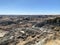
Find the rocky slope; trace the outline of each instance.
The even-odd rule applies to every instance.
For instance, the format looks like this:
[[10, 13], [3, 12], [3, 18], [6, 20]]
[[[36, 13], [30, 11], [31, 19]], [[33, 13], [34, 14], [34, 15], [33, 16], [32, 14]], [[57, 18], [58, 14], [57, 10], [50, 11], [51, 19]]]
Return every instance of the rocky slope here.
[[[0, 27], [0, 34], [2, 34], [2, 35], [0, 35], [0, 45], [60, 45], [60, 17], [52, 18], [51, 19], [47, 19], [47, 20], [41, 21], [41, 22], [39, 21], [39, 19], [34, 18], [34, 20], [28, 19], [28, 18], [24, 18], [23, 21], [22, 20], [18, 20], [16, 17], [15, 18], [12, 18], [12, 20], [9, 19], [9, 20], [8, 20], [7, 21], [5, 20], [5, 21], [2, 21], [0, 20], [0, 26], [2, 26]], [[10, 30], [2, 30], [2, 29], [5, 29], [5, 28], [1, 28], [3, 26], [3, 27], [9, 27]], [[23, 26], [21, 27], [21, 25]], [[14, 26], [16, 26], [15, 28]], [[13, 20], [16, 19], [16, 20]], [[31, 25], [28, 24], [31, 24]], [[23, 22], [21, 23], [21, 22]], [[33, 23], [35, 23], [33, 24]], [[32, 26], [32, 25], [34, 25]], [[29, 26], [31, 26], [29, 27]], [[44, 17], [43, 18], [44, 18]], [[20, 19], [20, 18], [19, 19]], [[38, 20], [38, 21], [37, 21]], [[39, 22], [40, 22], [40, 23]], [[13, 24], [14, 24], [14, 25]], [[13, 26], [12, 25], [13, 25]], [[28, 26], [29, 25], [29, 26]], [[13, 27], [14, 27], [14, 28]], [[7, 28], [6, 28], [7, 29]], [[10, 28], [11, 28], [11, 29]]]

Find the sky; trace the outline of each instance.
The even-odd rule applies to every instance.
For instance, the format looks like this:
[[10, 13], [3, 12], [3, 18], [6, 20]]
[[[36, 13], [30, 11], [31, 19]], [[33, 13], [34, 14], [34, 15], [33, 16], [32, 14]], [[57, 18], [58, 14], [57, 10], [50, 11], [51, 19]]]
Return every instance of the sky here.
[[60, 0], [0, 0], [0, 14], [60, 14]]

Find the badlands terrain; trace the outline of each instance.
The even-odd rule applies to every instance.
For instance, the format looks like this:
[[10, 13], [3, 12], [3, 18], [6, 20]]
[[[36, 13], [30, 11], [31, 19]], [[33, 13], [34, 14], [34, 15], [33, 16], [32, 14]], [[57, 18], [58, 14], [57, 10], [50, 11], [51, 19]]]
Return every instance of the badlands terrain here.
[[28, 15], [30, 16], [26, 15], [22, 15], [24, 16], [21, 15], [20, 16], [18, 15], [8, 15], [10, 16], [6, 15], [2, 15], [4, 16], [0, 15], [0, 45], [60, 45], [60, 16], [58, 15]]

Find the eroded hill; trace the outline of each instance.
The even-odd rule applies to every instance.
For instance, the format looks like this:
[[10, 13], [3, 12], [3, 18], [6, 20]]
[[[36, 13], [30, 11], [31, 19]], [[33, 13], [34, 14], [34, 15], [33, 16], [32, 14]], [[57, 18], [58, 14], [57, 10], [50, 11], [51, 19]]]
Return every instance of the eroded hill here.
[[39, 16], [35, 17], [37, 16], [33, 17], [35, 16], [31, 17], [27, 17], [29, 16], [25, 17], [13, 16], [12, 17], [8, 16], [10, 17], [3, 16], [2, 18], [1, 16], [0, 23], [0, 45], [60, 45], [60, 17], [54, 16], [50, 17], [50, 16], [45, 17], [47, 16], [43, 17], [45, 16], [40, 17], [42, 16]]

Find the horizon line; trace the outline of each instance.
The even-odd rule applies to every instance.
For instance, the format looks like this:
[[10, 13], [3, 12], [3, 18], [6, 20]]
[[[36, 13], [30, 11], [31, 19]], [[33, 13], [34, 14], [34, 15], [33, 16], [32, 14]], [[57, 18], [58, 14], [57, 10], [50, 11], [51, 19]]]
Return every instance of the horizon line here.
[[0, 14], [1, 15], [60, 15], [60, 14]]

